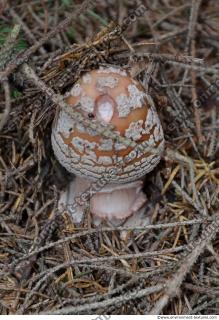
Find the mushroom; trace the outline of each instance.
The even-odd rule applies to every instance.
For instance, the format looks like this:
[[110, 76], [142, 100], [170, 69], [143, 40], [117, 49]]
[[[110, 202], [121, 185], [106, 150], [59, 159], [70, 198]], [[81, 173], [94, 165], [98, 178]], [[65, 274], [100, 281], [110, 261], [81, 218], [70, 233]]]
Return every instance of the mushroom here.
[[[120, 220], [128, 217], [138, 211], [146, 201], [146, 197], [142, 190], [142, 179], [144, 175], [153, 170], [160, 160], [160, 156], [164, 147], [164, 139], [162, 127], [152, 100], [140, 83], [128, 75], [126, 71], [116, 67], [110, 66], [97, 69], [84, 74], [66, 96], [66, 102], [70, 108], [75, 108], [80, 104], [80, 111], [86, 117], [100, 121], [104, 125], [112, 125], [119, 135], [133, 141], [139, 146], [139, 150], [102, 136], [93, 127], [88, 127], [80, 123], [76, 123], [64, 109], [60, 111], [52, 129], [52, 144], [55, 155], [60, 163], [70, 172], [75, 174], [74, 186], [68, 196], [73, 206], [77, 207], [89, 202], [91, 214], [100, 218], [109, 220], [114, 219]], [[149, 146], [159, 151], [155, 153], [143, 150]]]

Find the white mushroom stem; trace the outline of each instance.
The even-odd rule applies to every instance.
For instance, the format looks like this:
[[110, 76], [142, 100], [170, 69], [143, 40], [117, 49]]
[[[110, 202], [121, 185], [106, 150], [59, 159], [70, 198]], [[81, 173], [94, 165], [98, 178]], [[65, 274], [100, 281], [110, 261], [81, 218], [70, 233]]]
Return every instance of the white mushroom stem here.
[[146, 201], [146, 197], [142, 190], [142, 181], [136, 181], [125, 184], [111, 184], [105, 187], [100, 191], [91, 197], [90, 204], [90, 210], [92, 214], [100, 218], [109, 220], [116, 219], [120, 220], [126, 218], [135, 213], [143, 206]]
[[142, 190], [142, 182], [140, 180], [124, 184], [108, 184], [102, 187], [96, 182], [92, 182], [84, 178], [76, 177], [70, 184], [67, 191], [62, 199], [62, 205], [65, 205], [73, 217], [77, 217], [77, 222], [83, 211], [86, 206], [90, 206], [90, 210], [93, 215], [102, 219], [110, 220], [114, 219], [119, 220], [126, 218], [135, 213], [143, 206], [146, 201], [146, 197]]
[[[60, 211], [65, 210], [72, 216], [74, 223], [81, 223], [82, 220], [84, 216], [84, 209], [87, 203], [79, 200], [81, 196], [81, 195], [85, 194], [85, 191], [90, 188], [90, 181], [85, 179], [82, 179], [77, 177], [69, 183], [65, 191], [62, 192], [60, 197], [58, 206], [60, 210]], [[80, 201], [81, 205], [78, 205]]]

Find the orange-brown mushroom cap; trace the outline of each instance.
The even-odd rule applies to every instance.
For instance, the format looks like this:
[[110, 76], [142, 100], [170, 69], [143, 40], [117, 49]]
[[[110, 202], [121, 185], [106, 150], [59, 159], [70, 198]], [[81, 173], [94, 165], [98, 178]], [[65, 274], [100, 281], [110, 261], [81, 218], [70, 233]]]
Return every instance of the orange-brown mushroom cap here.
[[144, 153], [144, 144], [153, 148], [157, 148], [161, 153], [163, 150], [164, 140], [162, 128], [152, 100], [145, 92], [140, 83], [133, 79], [122, 70], [118, 68], [110, 67], [91, 71], [83, 75], [71, 90], [66, 100], [67, 104], [73, 108], [80, 103], [81, 111], [84, 115], [98, 120], [105, 124], [112, 124], [119, 135], [133, 140], [140, 146], [139, 150], [135, 150], [133, 158], [133, 149], [115, 141], [110, 138], [103, 137], [94, 130], [75, 122], [64, 110], [60, 111], [56, 124], [53, 128], [52, 137], [52, 143], [55, 154], [59, 161], [67, 170], [80, 176], [90, 178], [96, 180], [111, 169], [116, 167], [120, 163], [122, 167], [117, 176], [112, 176], [111, 181], [120, 183], [137, 180], [155, 167], [160, 159], [160, 155], [147, 152]]

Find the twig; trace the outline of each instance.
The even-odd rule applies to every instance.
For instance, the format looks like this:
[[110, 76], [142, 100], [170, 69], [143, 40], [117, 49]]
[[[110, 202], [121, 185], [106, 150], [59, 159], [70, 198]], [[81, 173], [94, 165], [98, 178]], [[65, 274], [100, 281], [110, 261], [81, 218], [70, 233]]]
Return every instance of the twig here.
[[81, 6], [75, 9], [72, 14], [71, 14], [55, 28], [54, 28], [31, 47], [26, 50], [16, 61], [10, 63], [5, 70], [1, 73], [0, 74], [0, 82], [4, 81], [15, 69], [23, 63], [27, 61], [33, 53], [34, 53], [44, 44], [58, 33], [66, 29], [70, 23], [71, 23], [74, 18], [79, 16], [86, 10], [87, 10], [92, 2], [91, 0], [85, 0], [81, 5]]
[[[196, 83], [196, 75], [194, 70], [192, 70], [191, 73], [192, 85], [193, 87], [191, 88], [193, 105], [194, 114], [196, 127], [197, 134], [198, 140], [200, 144], [203, 143], [203, 139], [201, 126], [200, 111], [197, 107], [195, 103], [197, 100]], [[195, 42], [196, 41], [192, 40], [191, 47], [191, 49], [193, 57], [195, 57]]]
[[209, 147], [207, 155], [207, 157], [212, 158], [215, 156], [217, 149], [217, 136], [216, 132], [217, 116], [217, 111], [215, 107], [212, 111], [211, 109], [212, 128], [212, 132]]
[[214, 222], [210, 224], [209, 228], [213, 231], [209, 234], [207, 238], [202, 239], [202, 237], [199, 238], [197, 242], [198, 243], [194, 248], [190, 254], [181, 262], [181, 266], [180, 267], [173, 277], [166, 282], [166, 287], [164, 295], [157, 301], [155, 305], [150, 312], [151, 315], [156, 315], [161, 313], [164, 307], [168, 304], [169, 300], [173, 298], [178, 294], [180, 286], [181, 286], [185, 277], [192, 267], [198, 258], [203, 252], [205, 250], [206, 246], [210, 241], [214, 239], [218, 231], [215, 227]]
[[[191, 57], [193, 56], [184, 55], [180, 55], [162, 54], [157, 53], [141, 52], [136, 52], [135, 51], [134, 56], [141, 58], [139, 57], [150, 59], [154, 59], [154, 61], [157, 61], [163, 63], [176, 63], [184, 65], [191, 68], [196, 67], [202, 68], [203, 63], [203, 59], [195, 58]], [[126, 52], [122, 53], [118, 53], [114, 55], [118, 58], [128, 58], [129, 56], [129, 52]]]
[[185, 52], [189, 52], [189, 48], [193, 39], [195, 38], [195, 31], [197, 23], [198, 15], [199, 10], [201, 3], [202, 0], [193, 0], [192, 2], [191, 13], [190, 15], [189, 28], [186, 43]]
[[79, 263], [85, 263], [87, 264], [95, 262], [102, 263], [102, 262], [117, 261], [124, 259], [131, 259], [138, 258], [151, 257], [164, 254], [172, 253], [181, 251], [184, 247], [177, 247], [175, 248], [174, 248], [162, 250], [151, 252], [147, 252], [136, 254], [130, 254], [117, 256], [103, 257], [94, 258], [88, 259], [82, 259], [78, 260], [74, 259], [64, 263], [58, 265], [48, 271], [45, 271], [38, 275], [35, 279], [36, 280], [43, 276], [36, 284], [32, 289], [30, 293], [27, 295], [23, 305], [19, 311], [19, 312], [23, 313], [27, 307], [28, 306], [28, 302], [34, 294], [40, 287], [48, 278], [49, 277], [56, 272], [64, 268], [67, 268], [73, 265], [77, 265]]
[[[185, 69], [194, 70], [198, 71], [202, 73], [207, 73], [215, 75], [219, 75], [219, 69], [215, 68], [214, 65], [210, 66], [206, 65], [203, 64], [203, 59], [194, 58], [190, 56], [186, 56], [180, 55], [182, 56], [177, 56], [165, 54], [157, 54], [149, 53], [135, 52], [134, 56], [148, 59], [154, 57], [154, 61], [159, 61], [162, 63], [171, 64], [171, 65], [180, 67]], [[125, 53], [114, 55], [118, 58], [126, 58], [130, 57], [128, 52]]]
[[8, 81], [4, 81], [3, 84], [3, 86], [5, 94], [5, 108], [3, 114], [0, 114], [0, 131], [2, 130], [4, 126], [7, 122], [10, 113], [11, 107], [11, 102], [10, 93], [10, 89]]
[[213, 217], [209, 217], [202, 219], [196, 219], [188, 221], [170, 223], [153, 225], [147, 225], [143, 227], [118, 227], [110, 228], [92, 229], [80, 232], [71, 236], [64, 238], [52, 243], [50, 243], [40, 248], [29, 253], [18, 259], [7, 267], [11, 267], [21, 261], [29, 258], [33, 255], [40, 253], [53, 247], [58, 246], [64, 243], [75, 239], [81, 237], [88, 235], [94, 234], [100, 232], [124, 231], [127, 230], [143, 230], [141, 231], [150, 230], [156, 230], [174, 227], [190, 225], [205, 223], [209, 221], [214, 221], [219, 218], [218, 213], [216, 213]]
[[[199, 8], [201, 3], [201, 0], [193, 0], [192, 3], [191, 7], [190, 16], [189, 22], [188, 31], [185, 48], [185, 53], [187, 54], [191, 51], [190, 48], [191, 42], [195, 37], [195, 31]], [[183, 75], [182, 83], [184, 84], [188, 74], [189, 69], [186, 69]], [[179, 90], [178, 94], [180, 95], [182, 91], [183, 87], [182, 86]], [[193, 56], [194, 58], [194, 55]]]
[[182, 188], [178, 185], [176, 181], [173, 180], [172, 182], [173, 186], [177, 189], [176, 190], [180, 192], [184, 199], [186, 199], [190, 205], [191, 205], [199, 212], [203, 215], [203, 209], [193, 201], [193, 199], [188, 195], [186, 191], [182, 190]]
[[144, 297], [150, 294], [158, 292], [164, 288], [164, 286], [162, 285], [157, 285], [155, 286], [149, 287], [141, 290], [137, 290], [132, 292], [121, 295], [119, 297], [115, 297], [104, 301], [95, 303], [87, 304], [82, 305], [73, 307], [67, 307], [60, 309], [51, 311], [43, 312], [43, 314], [63, 314], [61, 315], [68, 314], [72, 314], [89, 311], [94, 310], [92, 309], [104, 308], [108, 307], [112, 305], [122, 304], [133, 299], [136, 299]]
[[[19, 25], [21, 25], [24, 31], [28, 38], [33, 44], [37, 42], [37, 40], [31, 31], [21, 18], [14, 10], [15, 9], [10, 8], [10, 13], [12, 17], [16, 20]], [[45, 54], [46, 52], [46, 51], [42, 46], [41, 48], [40, 46], [39, 51], [41, 54]]]

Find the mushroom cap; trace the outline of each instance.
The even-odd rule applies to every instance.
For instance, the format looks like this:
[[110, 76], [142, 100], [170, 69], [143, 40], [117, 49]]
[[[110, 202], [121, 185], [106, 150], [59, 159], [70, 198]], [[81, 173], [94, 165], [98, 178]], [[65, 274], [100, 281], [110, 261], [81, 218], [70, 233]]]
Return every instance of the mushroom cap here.
[[[110, 174], [107, 179], [116, 183], [123, 183], [139, 179], [154, 168], [160, 160], [160, 155], [164, 147], [164, 139], [162, 127], [152, 100], [150, 96], [145, 93], [144, 89], [139, 82], [130, 77], [124, 70], [113, 67], [101, 68], [87, 73], [82, 76], [67, 95], [66, 102], [70, 107], [75, 108], [80, 102], [80, 111], [87, 117], [93, 118], [100, 121], [104, 124], [109, 124], [114, 126], [116, 132], [121, 136], [135, 141], [139, 148], [128, 147], [109, 138], [101, 136], [95, 129], [86, 127], [81, 123], [75, 122], [70, 115], [65, 110], [61, 110], [56, 121], [53, 126], [52, 135], [52, 145], [56, 156], [59, 161], [68, 171], [73, 173], [78, 176], [85, 177], [96, 180], [102, 177], [104, 173], [110, 173], [119, 164], [117, 175]], [[148, 146], [159, 150], [159, 154], [153, 154], [143, 150]]]

